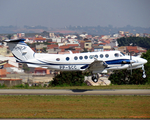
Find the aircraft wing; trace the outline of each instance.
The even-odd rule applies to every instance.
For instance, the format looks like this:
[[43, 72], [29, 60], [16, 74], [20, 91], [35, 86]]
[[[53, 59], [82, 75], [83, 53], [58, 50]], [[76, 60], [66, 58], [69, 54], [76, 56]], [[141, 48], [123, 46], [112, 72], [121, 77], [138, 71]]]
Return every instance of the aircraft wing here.
[[88, 65], [83, 66], [81, 69], [85, 68], [85, 71], [90, 71], [95, 72], [98, 73], [96, 72], [101, 73], [107, 66], [107, 65], [105, 61], [101, 61], [96, 59], [95, 61]]

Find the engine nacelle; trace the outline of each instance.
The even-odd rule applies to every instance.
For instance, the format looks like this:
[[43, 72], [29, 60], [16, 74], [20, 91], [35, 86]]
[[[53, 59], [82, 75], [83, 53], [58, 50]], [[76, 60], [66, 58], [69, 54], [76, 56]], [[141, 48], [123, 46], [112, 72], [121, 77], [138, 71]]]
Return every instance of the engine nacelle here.
[[133, 67], [126, 69], [128, 70], [135, 69], [142, 68], [142, 65], [140, 65], [138, 66]]

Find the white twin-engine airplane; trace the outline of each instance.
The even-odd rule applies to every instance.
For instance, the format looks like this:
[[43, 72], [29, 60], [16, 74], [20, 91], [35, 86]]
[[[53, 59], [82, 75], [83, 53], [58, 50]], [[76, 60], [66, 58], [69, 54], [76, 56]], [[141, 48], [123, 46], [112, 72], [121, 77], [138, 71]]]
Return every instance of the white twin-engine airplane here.
[[62, 71], [88, 71], [92, 72], [92, 80], [95, 82], [99, 81], [98, 80], [98, 73], [107, 73], [108, 70], [114, 70], [127, 69], [132, 71], [132, 69], [142, 68], [143, 72], [143, 78], [145, 78], [146, 77], [144, 68], [144, 64], [147, 63], [147, 60], [137, 57], [127, 56], [123, 54], [119, 51], [110, 51], [96, 52], [92, 52], [82, 53], [72, 54], [72, 52], [69, 53], [71, 54], [55, 54], [39, 53], [35, 53], [25, 42], [24, 43], [25, 39], [12, 39], [8, 40], [5, 40], [5, 42], [7, 42], [9, 47], [13, 54], [16, 59], [17, 62], [22, 63], [27, 63], [28, 67], [39, 67], [52, 69]]

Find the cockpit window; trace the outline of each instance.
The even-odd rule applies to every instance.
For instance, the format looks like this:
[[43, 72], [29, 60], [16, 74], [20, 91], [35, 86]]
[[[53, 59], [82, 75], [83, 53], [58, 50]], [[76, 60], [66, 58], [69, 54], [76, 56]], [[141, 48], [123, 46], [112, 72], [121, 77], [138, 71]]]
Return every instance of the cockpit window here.
[[123, 56], [125, 56], [125, 54], [121, 52], [119, 53]]
[[56, 61], [60, 61], [60, 58], [56, 58]]
[[114, 54], [115, 57], [119, 57], [119, 54], [117, 53]]

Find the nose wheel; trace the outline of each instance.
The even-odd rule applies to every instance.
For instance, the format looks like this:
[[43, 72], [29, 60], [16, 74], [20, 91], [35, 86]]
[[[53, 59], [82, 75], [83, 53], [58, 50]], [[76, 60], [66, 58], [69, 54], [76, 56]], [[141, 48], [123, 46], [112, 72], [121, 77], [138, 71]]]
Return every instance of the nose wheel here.
[[143, 75], [143, 76], [141, 77], [146, 78], [145, 69], [144, 70], [144, 65], [142, 65]]
[[92, 81], [95, 83], [97, 83], [99, 78], [99, 75], [97, 74], [93, 74], [92, 77]]

